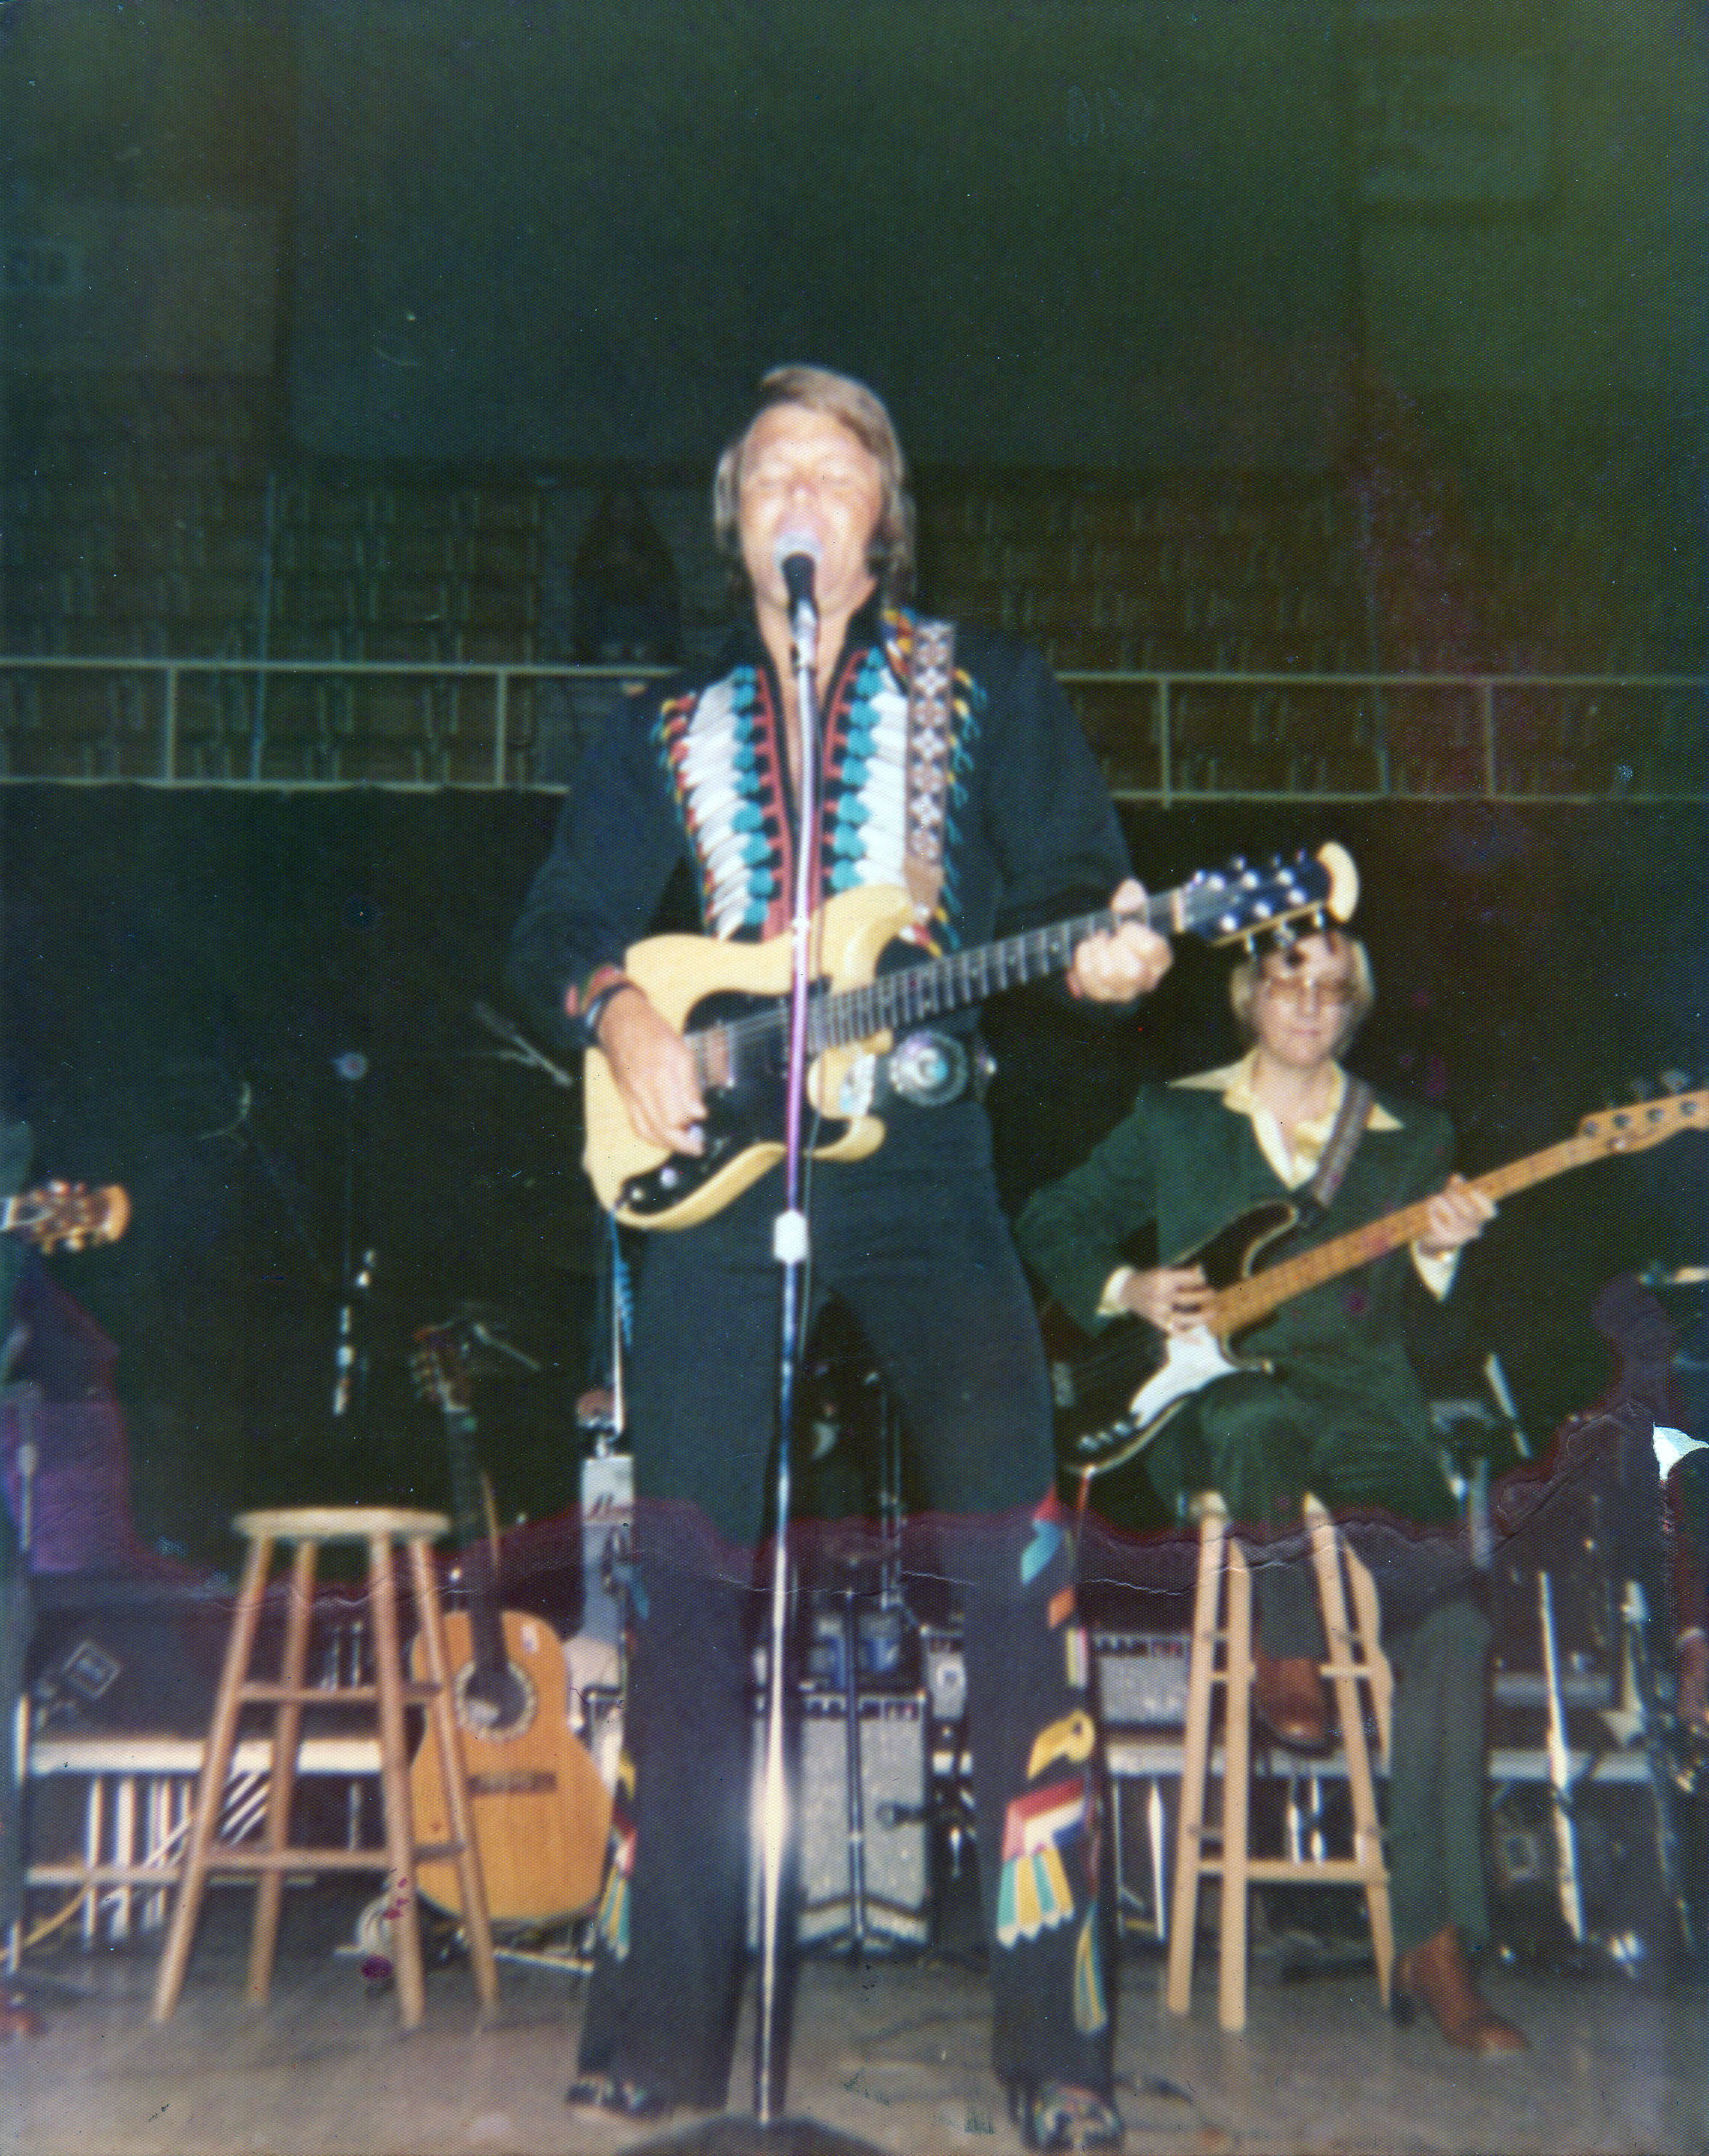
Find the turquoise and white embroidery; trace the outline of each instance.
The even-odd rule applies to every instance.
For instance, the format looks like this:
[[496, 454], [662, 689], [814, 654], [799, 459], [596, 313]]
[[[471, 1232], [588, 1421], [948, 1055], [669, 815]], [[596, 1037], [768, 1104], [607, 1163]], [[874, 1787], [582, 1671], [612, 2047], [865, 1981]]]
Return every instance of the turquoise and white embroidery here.
[[904, 867], [907, 701], [905, 686], [890, 665], [888, 645], [875, 645], [860, 670], [844, 726], [837, 769], [833, 776], [834, 796], [827, 802], [828, 887], [832, 891], [904, 882]]
[[693, 698], [679, 699], [661, 711], [658, 736], [701, 865], [707, 931], [721, 938], [763, 928], [781, 883], [776, 839], [777, 812], [772, 774], [775, 757], [760, 754], [758, 686], [753, 670], [744, 666]]
[[[778, 933], [787, 926], [789, 882], [785, 806], [778, 789], [783, 746], [763, 679], [752, 665], [742, 665], [701, 691], [673, 699], [660, 710], [654, 736], [701, 868], [705, 928], [717, 938]], [[906, 882], [907, 672], [913, 617], [888, 613], [880, 639], [865, 651], [831, 713], [820, 824], [823, 889], [828, 895], [860, 886], [901, 886]], [[944, 881], [935, 924], [921, 940], [946, 949], [959, 942], [954, 855], [976, 718], [978, 690], [958, 671], [954, 684]]]

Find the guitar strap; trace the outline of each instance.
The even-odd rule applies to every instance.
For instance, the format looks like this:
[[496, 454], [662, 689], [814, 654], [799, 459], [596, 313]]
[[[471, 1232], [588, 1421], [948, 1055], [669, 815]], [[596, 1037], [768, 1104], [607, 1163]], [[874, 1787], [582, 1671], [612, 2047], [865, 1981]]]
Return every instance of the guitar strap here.
[[1337, 1192], [1359, 1145], [1374, 1104], [1374, 1093], [1363, 1080], [1349, 1077], [1345, 1086], [1342, 1103], [1321, 1157], [1317, 1169], [1302, 1195], [1320, 1210], [1327, 1210]]
[[909, 670], [906, 747], [904, 875], [909, 893], [924, 918], [934, 911], [943, 879], [943, 846], [952, 726], [956, 629], [951, 621], [922, 619], [916, 620]]

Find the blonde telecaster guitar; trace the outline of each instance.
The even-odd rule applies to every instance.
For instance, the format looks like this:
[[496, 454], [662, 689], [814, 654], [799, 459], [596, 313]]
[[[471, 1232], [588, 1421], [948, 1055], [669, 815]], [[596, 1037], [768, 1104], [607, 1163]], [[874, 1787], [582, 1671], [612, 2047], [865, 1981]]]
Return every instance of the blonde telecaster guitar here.
[[[624, 969], [690, 1044], [706, 1104], [704, 1155], [670, 1154], [635, 1134], [603, 1054], [590, 1048], [585, 1069], [586, 1167], [603, 1204], [629, 1226], [684, 1229], [714, 1215], [782, 1157], [785, 1106], [784, 1059], [792, 939], [788, 932], [754, 945], [684, 935], [651, 937], [630, 949]], [[1118, 924], [1109, 911], [1065, 921], [1000, 942], [880, 970], [880, 958], [918, 919], [912, 899], [900, 887], [873, 886], [837, 894], [813, 920], [815, 988], [808, 1021], [808, 1106], [818, 1121], [812, 1147], [817, 1158], [842, 1161], [867, 1157], [883, 1142], [884, 1123], [870, 1109], [877, 1060], [911, 1029], [1008, 988], [1065, 972], [1085, 936]], [[1193, 934], [1219, 943], [1309, 916], [1348, 919], [1357, 901], [1357, 875], [1347, 853], [1334, 845], [1258, 869], [1239, 861], [1147, 900], [1140, 919], [1164, 935]]]

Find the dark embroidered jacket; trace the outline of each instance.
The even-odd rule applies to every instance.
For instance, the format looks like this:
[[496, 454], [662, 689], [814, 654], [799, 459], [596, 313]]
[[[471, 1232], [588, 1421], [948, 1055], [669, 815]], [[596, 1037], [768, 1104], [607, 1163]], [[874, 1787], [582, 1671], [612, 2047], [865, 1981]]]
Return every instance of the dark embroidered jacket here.
[[[624, 705], [589, 750], [517, 927], [510, 957], [511, 985], [561, 1039], [581, 1045], [573, 1015], [588, 983], [649, 930], [674, 871], [684, 864], [693, 878], [705, 933], [752, 941], [788, 927], [798, 836], [785, 767], [778, 684], [757, 634], [751, 626], [731, 639], [711, 678], [686, 677]], [[1100, 771], [1065, 697], [1039, 654], [1008, 638], [967, 629], [958, 634], [942, 891], [924, 941], [935, 951], [966, 947], [1106, 901], [1127, 869], [1126, 850]], [[915, 616], [870, 606], [854, 618], [827, 701], [818, 850], [820, 897], [863, 884], [901, 884], [907, 669]]]

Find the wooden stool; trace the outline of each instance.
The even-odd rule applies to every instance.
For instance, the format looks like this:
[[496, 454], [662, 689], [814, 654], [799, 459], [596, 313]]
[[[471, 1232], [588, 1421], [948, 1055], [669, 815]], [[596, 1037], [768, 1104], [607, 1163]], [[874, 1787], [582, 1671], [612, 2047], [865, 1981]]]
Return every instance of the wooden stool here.
[[[1334, 1687], [1353, 1815], [1353, 1854], [1347, 1859], [1254, 1856], [1250, 1843], [1250, 1698], [1253, 1679], [1251, 1577], [1222, 1499], [1211, 1492], [1199, 1501], [1201, 1546], [1188, 1675], [1187, 1716], [1166, 1991], [1167, 2006], [1177, 2015], [1189, 2011], [1200, 1878], [1209, 1874], [1220, 1878], [1219, 2019], [1223, 2029], [1236, 2032], [1245, 2026], [1248, 1887], [1252, 1882], [1355, 1883], [1364, 1888], [1380, 1992], [1387, 2006], [1394, 1954], [1389, 1897], [1359, 1686], [1369, 1689], [1383, 1759], [1387, 1760], [1393, 1677], [1378, 1644], [1378, 1599], [1370, 1573], [1340, 1536], [1325, 1508], [1311, 1496], [1303, 1500], [1330, 1658], [1321, 1668]], [[1225, 1687], [1221, 1828], [1205, 1819], [1205, 1796], [1211, 1762], [1212, 1688]]]
[[[264, 2003], [270, 1984], [285, 1873], [384, 1869], [387, 1875], [401, 2020], [406, 2030], [422, 2021], [425, 2001], [415, 1876], [421, 1861], [454, 1858], [477, 1992], [484, 2008], [496, 2000], [496, 1973], [487, 1907], [457, 1735], [441, 1609], [429, 1546], [449, 1529], [444, 1515], [403, 1508], [309, 1508], [247, 1512], [234, 1522], [249, 1545], [187, 1835], [180, 1881], [154, 1995], [153, 2020], [164, 2022], [172, 2013], [182, 1987], [206, 1885], [212, 1872], [254, 1873], [258, 1881], [246, 1996], [252, 2004]], [[375, 1711], [380, 1752], [384, 1848], [291, 1848], [287, 1840], [304, 1707], [359, 1705]], [[305, 1682], [318, 1548], [323, 1543], [366, 1542], [373, 1631], [375, 1682], [326, 1686]], [[256, 1843], [223, 1844], [216, 1840], [221, 1805], [243, 1707], [254, 1703], [274, 1708], [269, 1780], [263, 1833]], [[413, 1835], [404, 1714], [409, 1705], [426, 1707], [441, 1767], [452, 1839], [440, 1845], [418, 1845]], [[249, 1673], [275, 1543], [294, 1544], [280, 1681], [259, 1681]], [[428, 1681], [406, 1682], [399, 1635], [393, 1544], [406, 1544]]]

